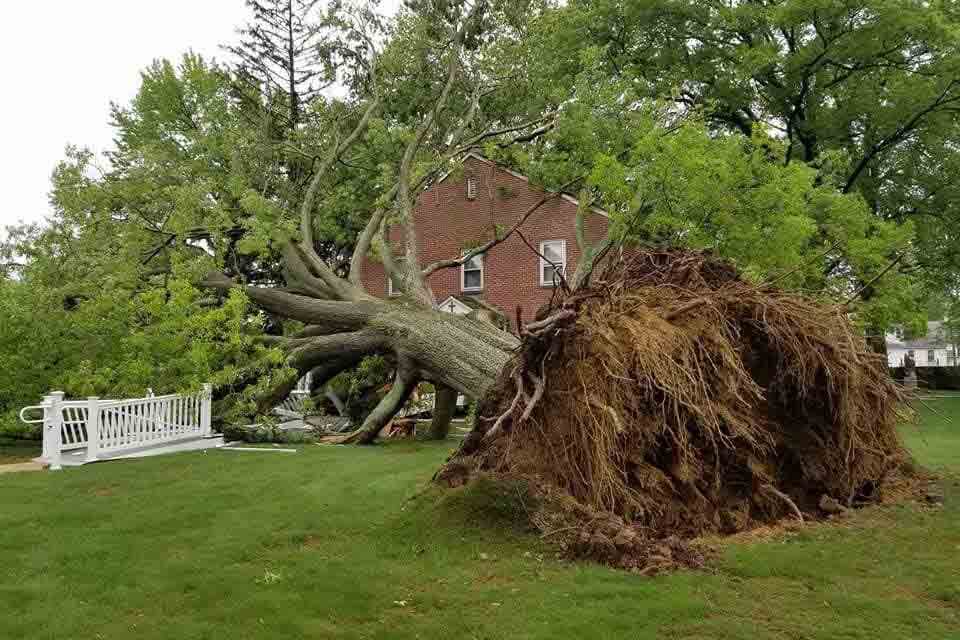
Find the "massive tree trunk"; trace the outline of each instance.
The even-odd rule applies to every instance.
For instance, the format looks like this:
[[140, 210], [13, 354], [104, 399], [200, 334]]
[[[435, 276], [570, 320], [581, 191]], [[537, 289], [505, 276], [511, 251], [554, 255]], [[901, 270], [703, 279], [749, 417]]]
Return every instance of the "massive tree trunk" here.
[[429, 431], [429, 438], [435, 440], [444, 440], [448, 436], [452, 419], [455, 412], [458, 395], [457, 391], [445, 385], [436, 384], [435, 404], [432, 419]]
[[[302, 376], [312, 371], [315, 385], [321, 386], [342, 371], [352, 368], [369, 355], [384, 355], [396, 363], [396, 373], [392, 389], [367, 418], [352, 442], [369, 443], [400, 409], [419, 380], [428, 380], [440, 386], [446, 386], [471, 398], [479, 398], [488, 389], [508, 360], [518, 341], [511, 335], [481, 321], [438, 311], [408, 300], [377, 300], [342, 280], [341, 293], [350, 300], [331, 300], [308, 296], [301, 293], [321, 286], [314, 277], [305, 272], [291, 277], [292, 291], [239, 285], [221, 276], [211, 275], [204, 284], [215, 289], [241, 288], [257, 304], [275, 314], [307, 323], [309, 328], [297, 336], [270, 339], [270, 344], [287, 351], [286, 363]], [[293, 379], [280, 384], [259, 399], [260, 410], [267, 410], [288, 395], [297, 382]], [[289, 264], [299, 254], [288, 253], [288, 274], [294, 274], [304, 265]]]

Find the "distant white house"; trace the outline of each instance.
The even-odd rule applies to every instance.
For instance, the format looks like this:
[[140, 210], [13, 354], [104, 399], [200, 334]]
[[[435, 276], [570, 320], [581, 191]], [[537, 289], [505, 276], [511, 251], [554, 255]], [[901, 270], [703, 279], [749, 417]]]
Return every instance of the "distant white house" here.
[[903, 367], [908, 354], [913, 356], [917, 367], [950, 367], [959, 366], [957, 346], [950, 341], [942, 321], [932, 321], [928, 323], [926, 336], [906, 340], [902, 328], [898, 327], [886, 334], [886, 343], [888, 358], [888, 366], [893, 367]]

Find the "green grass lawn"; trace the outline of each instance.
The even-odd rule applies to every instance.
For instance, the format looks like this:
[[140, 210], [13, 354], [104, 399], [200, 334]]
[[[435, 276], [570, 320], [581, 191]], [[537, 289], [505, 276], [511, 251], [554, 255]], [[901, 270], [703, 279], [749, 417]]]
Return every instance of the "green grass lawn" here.
[[95, 465], [68, 471], [0, 476], [0, 638], [101, 639], [455, 638], [464, 640], [504, 638], [728, 638], [789, 639], [960, 638], [960, 443], [960, 399], [929, 400], [942, 416], [925, 409], [921, 428], [906, 427], [907, 438], [922, 463], [946, 470], [946, 507], [937, 511], [911, 506], [865, 510], [843, 525], [817, 525], [771, 541], [729, 544], [710, 572], [684, 572], [648, 579], [593, 565], [558, 561], [536, 538], [510, 527], [513, 497], [479, 500], [476, 490], [414, 499], [449, 451], [450, 444], [399, 444], [372, 448], [304, 447], [297, 454], [210, 452]]

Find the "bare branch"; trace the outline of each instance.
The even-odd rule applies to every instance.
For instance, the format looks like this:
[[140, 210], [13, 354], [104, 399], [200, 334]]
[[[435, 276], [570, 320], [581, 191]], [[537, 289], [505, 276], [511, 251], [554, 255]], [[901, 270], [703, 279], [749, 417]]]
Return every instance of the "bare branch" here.
[[897, 145], [908, 137], [928, 115], [935, 112], [944, 105], [960, 101], [960, 94], [949, 97], [951, 89], [959, 82], [953, 78], [940, 95], [930, 104], [919, 111], [887, 137], [869, 147], [855, 167], [842, 189], [842, 193], [848, 193], [852, 190], [860, 176], [879, 153]]
[[[380, 230], [388, 211], [387, 207], [383, 206], [375, 210], [369, 221], [359, 236], [351, 258], [350, 270], [348, 279], [355, 287], [362, 287], [361, 277], [362, 265], [374, 239]], [[398, 184], [394, 186], [385, 198], [389, 202], [394, 200], [399, 188]]]
[[301, 206], [301, 241], [305, 249], [315, 255], [313, 229], [313, 209], [320, 186], [327, 172], [341, 154], [355, 143], [366, 129], [375, 111], [379, 108], [381, 99], [379, 93], [375, 92], [374, 97], [367, 106], [357, 124], [347, 138], [342, 141], [336, 140], [331, 151], [314, 174]]
[[[556, 112], [552, 112], [540, 118], [517, 125], [489, 131], [479, 134], [465, 143], [461, 148], [461, 151], [465, 151], [483, 141], [493, 137], [526, 130], [533, 126], [547, 122], [546, 128], [551, 128], [555, 125]], [[535, 132], [531, 132], [524, 135], [527, 136], [533, 136]], [[512, 142], [522, 141], [515, 138]]]
[[404, 284], [407, 292], [423, 303], [432, 306], [433, 302], [432, 295], [419, 269], [417, 240], [413, 212], [413, 199], [411, 195], [411, 171], [413, 162], [428, 133], [445, 107], [459, 72], [460, 64], [460, 53], [466, 32], [475, 17], [486, 3], [482, 1], [477, 2], [454, 35], [447, 66], [446, 80], [443, 88], [433, 107], [417, 128], [412, 139], [406, 148], [400, 165], [398, 179], [398, 205], [405, 227], [406, 260]]
[[789, 277], [795, 273], [822, 259], [838, 248], [842, 241], [838, 240], [826, 250], [808, 261], [802, 263], [782, 274], [758, 286], [758, 290], [768, 287]]
[[223, 290], [238, 289], [243, 291], [255, 302], [264, 309], [286, 317], [308, 323], [349, 331], [363, 328], [382, 307], [382, 303], [370, 302], [352, 302], [317, 300], [313, 298], [269, 288], [239, 285], [217, 271], [208, 275], [204, 281], [200, 283], [201, 287]]
[[900, 253], [895, 259], [891, 261], [886, 268], [869, 281], [861, 286], [844, 304], [845, 307], [850, 305], [858, 299], [866, 290], [874, 285], [899, 263], [905, 256], [906, 253]]

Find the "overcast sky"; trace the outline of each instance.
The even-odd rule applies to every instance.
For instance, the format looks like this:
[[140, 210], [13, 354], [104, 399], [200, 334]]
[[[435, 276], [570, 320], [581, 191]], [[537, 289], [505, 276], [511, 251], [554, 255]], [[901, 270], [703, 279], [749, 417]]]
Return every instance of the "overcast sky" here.
[[[50, 213], [48, 198], [50, 175], [67, 144], [84, 145], [99, 153], [110, 147], [113, 135], [109, 123], [109, 102], [127, 103], [139, 88], [139, 71], [158, 58], [176, 59], [189, 49], [209, 57], [225, 58], [219, 46], [234, 39], [236, 29], [248, 21], [249, 14], [242, 0], [57, 0], [53, 2], [8, 2], [0, 26], [0, 70], [5, 94], [0, 101], [0, 125], [3, 131], [0, 159], [0, 238], [4, 226], [20, 221], [40, 221]], [[386, 0], [384, 8], [397, 5], [399, 0]]]

